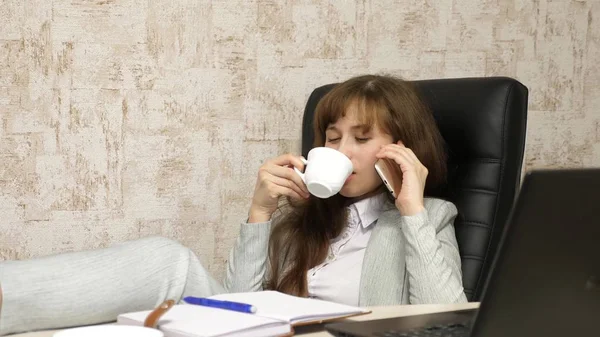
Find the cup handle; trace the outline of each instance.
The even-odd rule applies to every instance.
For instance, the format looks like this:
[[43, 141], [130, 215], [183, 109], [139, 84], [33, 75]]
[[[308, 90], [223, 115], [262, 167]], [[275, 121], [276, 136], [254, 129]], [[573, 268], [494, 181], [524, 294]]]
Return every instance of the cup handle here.
[[[294, 166], [295, 167], [293, 167], [295, 171], [300, 177], [306, 185], [305, 174], [303, 173]], [[308, 162], [304, 157], [300, 157], [300, 158], [305, 165], [305, 169], [306, 171], [306, 166], [308, 163]]]

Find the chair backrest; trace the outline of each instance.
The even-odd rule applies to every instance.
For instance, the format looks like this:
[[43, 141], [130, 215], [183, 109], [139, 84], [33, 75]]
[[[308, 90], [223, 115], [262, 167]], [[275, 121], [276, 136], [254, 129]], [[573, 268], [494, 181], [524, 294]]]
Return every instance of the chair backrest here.
[[[454, 223], [462, 261], [463, 283], [467, 297], [470, 301], [479, 301], [501, 236], [519, 188], [526, 135], [528, 90], [518, 80], [502, 77], [464, 78], [414, 81], [424, 100], [432, 110], [446, 144], [449, 156], [448, 169], [448, 183], [442, 196], [457, 206], [459, 214]], [[329, 84], [315, 89], [309, 97], [305, 110], [302, 129], [302, 152], [305, 157], [312, 147], [314, 137], [312, 125], [315, 108], [318, 102], [335, 84]]]

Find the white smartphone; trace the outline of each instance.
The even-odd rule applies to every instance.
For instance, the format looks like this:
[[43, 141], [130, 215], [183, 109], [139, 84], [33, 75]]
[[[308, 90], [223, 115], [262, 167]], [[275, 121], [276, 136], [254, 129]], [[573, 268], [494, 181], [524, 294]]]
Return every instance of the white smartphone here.
[[402, 172], [399, 166], [394, 162], [388, 159], [379, 159], [375, 164], [375, 169], [383, 182], [394, 198], [397, 198], [401, 188], [402, 184]]

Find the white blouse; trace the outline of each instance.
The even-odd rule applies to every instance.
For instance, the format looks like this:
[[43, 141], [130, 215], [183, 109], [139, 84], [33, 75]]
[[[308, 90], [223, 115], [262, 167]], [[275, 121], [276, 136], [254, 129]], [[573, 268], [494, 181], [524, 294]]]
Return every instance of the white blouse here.
[[310, 297], [356, 306], [359, 301], [359, 289], [364, 253], [372, 231], [387, 201], [386, 194], [382, 193], [375, 196], [358, 201], [348, 207], [350, 212], [347, 226], [337, 239], [332, 240], [327, 258], [323, 263], [309, 270], [307, 274], [308, 282], [308, 292]]

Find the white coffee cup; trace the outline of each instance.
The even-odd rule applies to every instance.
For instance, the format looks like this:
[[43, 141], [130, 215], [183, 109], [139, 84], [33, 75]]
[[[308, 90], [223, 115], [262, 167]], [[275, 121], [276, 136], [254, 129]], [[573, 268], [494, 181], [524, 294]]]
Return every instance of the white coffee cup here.
[[315, 196], [321, 198], [328, 198], [338, 193], [342, 188], [346, 180], [353, 173], [353, 167], [352, 163], [348, 157], [342, 153], [334, 149], [325, 147], [317, 147], [310, 150], [307, 157], [307, 160], [303, 159], [305, 166], [304, 173], [300, 172], [296, 167], [295, 170], [300, 176], [306, 185], [309, 192]]
[[138, 326], [118, 325], [99, 325], [97, 326], [90, 326], [74, 328], [60, 331], [53, 334], [53, 337], [108, 337], [106, 336], [115, 337], [163, 337], [164, 335], [160, 330]]

